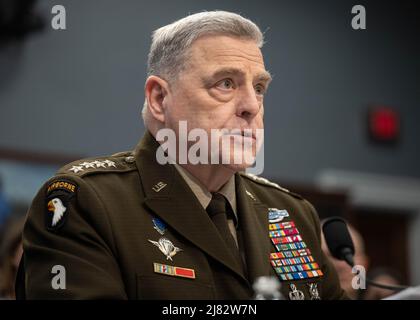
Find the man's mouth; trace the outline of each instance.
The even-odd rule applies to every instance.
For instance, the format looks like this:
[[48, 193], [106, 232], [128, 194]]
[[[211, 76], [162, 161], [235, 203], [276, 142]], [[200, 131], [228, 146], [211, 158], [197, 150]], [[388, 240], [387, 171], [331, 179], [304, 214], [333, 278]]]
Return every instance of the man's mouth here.
[[231, 130], [227, 133], [224, 134], [224, 136], [240, 136], [246, 138], [251, 138], [256, 141], [256, 137], [255, 130], [249, 129], [238, 129], [236, 130]]

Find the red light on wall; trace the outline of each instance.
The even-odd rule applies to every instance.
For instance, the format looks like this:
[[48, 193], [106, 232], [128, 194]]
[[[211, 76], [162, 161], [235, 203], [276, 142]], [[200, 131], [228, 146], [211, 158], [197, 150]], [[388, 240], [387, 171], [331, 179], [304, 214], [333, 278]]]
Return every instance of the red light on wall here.
[[390, 142], [396, 142], [400, 134], [400, 123], [399, 116], [396, 111], [391, 108], [387, 107], [375, 107], [370, 110], [369, 115], [369, 131], [372, 138], [376, 141], [389, 143]]

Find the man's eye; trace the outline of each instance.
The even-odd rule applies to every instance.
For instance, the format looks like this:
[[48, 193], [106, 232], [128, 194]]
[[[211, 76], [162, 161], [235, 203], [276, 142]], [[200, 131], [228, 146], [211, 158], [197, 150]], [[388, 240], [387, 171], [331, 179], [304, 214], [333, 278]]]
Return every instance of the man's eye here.
[[265, 93], [266, 89], [265, 88], [263, 85], [257, 85], [255, 88], [256, 93], [260, 95], [266, 94]]
[[228, 90], [233, 88], [233, 81], [230, 79], [225, 79], [221, 81], [217, 84], [217, 87], [222, 88], [220, 89]]

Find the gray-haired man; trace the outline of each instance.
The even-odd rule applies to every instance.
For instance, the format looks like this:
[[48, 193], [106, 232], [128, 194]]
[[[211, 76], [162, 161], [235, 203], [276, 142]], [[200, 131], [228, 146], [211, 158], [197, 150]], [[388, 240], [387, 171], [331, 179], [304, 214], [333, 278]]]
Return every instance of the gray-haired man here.
[[[337, 299], [345, 297], [335, 272], [321, 251], [319, 221], [314, 208], [303, 198], [263, 178], [243, 173], [255, 159], [261, 144], [258, 133], [263, 130], [263, 102], [271, 77], [265, 68], [262, 53], [263, 35], [254, 23], [236, 14], [219, 11], [194, 14], [154, 31], [149, 57], [143, 116], [147, 132], [133, 152], [124, 152], [107, 157], [80, 160], [64, 167], [42, 187], [31, 207], [24, 232], [24, 259], [20, 267], [27, 275], [18, 279], [17, 286], [27, 298], [72, 299], [112, 298], [117, 299], [249, 299], [255, 297], [251, 285], [261, 276], [273, 276], [280, 280], [282, 295], [288, 299]], [[200, 149], [190, 137], [201, 138]], [[161, 162], [162, 157], [171, 160], [166, 164]]]

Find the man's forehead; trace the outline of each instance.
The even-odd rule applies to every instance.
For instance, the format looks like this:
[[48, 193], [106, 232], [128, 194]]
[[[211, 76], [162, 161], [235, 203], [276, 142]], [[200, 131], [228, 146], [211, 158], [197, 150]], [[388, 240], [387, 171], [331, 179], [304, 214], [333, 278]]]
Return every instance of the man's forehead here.
[[254, 63], [264, 65], [263, 57], [261, 51], [255, 42], [251, 40], [225, 36], [207, 36], [197, 39], [193, 44], [191, 50], [194, 56], [199, 59], [209, 62], [237, 61], [246, 60], [251, 63]]
[[251, 72], [260, 79], [270, 81], [271, 75], [265, 68], [261, 51], [254, 41], [224, 36], [208, 36], [200, 38], [193, 44], [190, 56], [190, 61], [194, 66], [195, 70], [199, 69], [208, 76], [212, 75], [215, 77], [226, 74], [235, 74], [242, 75], [247, 72]]

